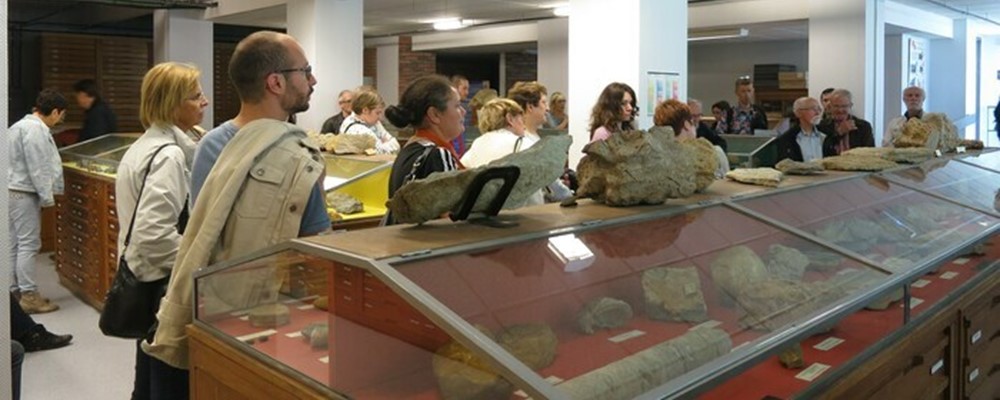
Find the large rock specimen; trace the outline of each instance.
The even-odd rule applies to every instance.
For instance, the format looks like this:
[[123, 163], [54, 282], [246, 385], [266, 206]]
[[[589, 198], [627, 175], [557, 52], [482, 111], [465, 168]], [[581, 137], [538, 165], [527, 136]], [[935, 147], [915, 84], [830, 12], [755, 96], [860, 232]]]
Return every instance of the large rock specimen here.
[[327, 349], [328, 347], [329, 327], [327, 323], [312, 323], [303, 328], [300, 332], [304, 340], [307, 341], [312, 349]]
[[857, 156], [842, 155], [840, 156], [833, 156], [824, 158], [820, 161], [827, 170], [851, 171], [878, 171], [898, 167], [897, 163], [879, 157]]
[[282, 304], [276, 303], [257, 306], [249, 311], [249, 321], [253, 327], [267, 327], [271, 328], [286, 325], [290, 322], [290, 316], [288, 307]]
[[838, 300], [844, 294], [840, 288], [824, 282], [818, 282], [808, 283], [776, 279], [749, 282], [742, 286], [735, 299], [739, 307], [745, 314], [741, 319], [742, 325], [751, 329], [769, 331], [778, 329]]
[[551, 328], [544, 324], [519, 324], [510, 327], [502, 331], [497, 337], [497, 343], [530, 368], [537, 370], [547, 367], [554, 361], [558, 340]]
[[779, 354], [779, 361], [784, 368], [791, 369], [800, 369], [804, 367], [805, 363], [801, 343], [797, 343], [786, 349]]
[[793, 175], [812, 175], [821, 173], [825, 171], [822, 164], [814, 161], [812, 162], [798, 162], [786, 158], [776, 164], [774, 168], [784, 174]]
[[839, 219], [830, 221], [815, 231], [817, 236], [827, 241], [841, 245], [856, 252], [864, 252], [873, 245], [877, 244], [883, 235], [883, 227], [874, 221], [857, 218], [849, 218], [847, 219]]
[[804, 274], [805, 270], [810, 264], [810, 260], [805, 254], [794, 248], [788, 247], [778, 244], [770, 245], [767, 258], [767, 269], [771, 276], [778, 279], [795, 280], [801, 280]]
[[595, 328], [602, 329], [612, 329], [620, 327], [624, 325], [633, 317], [633, 311], [631, 306], [625, 301], [608, 297], [600, 297], [587, 302], [578, 314], [577, 318], [578, 324], [582, 332], [589, 334], [594, 334]]
[[806, 250], [801, 252], [808, 257], [809, 261], [808, 269], [813, 271], [824, 272], [829, 272], [838, 269], [844, 260], [844, 257], [836, 253], [823, 250]]
[[373, 152], [376, 146], [376, 141], [375, 137], [367, 135], [340, 134], [335, 136], [327, 142], [326, 150], [338, 154], [368, 154], [371, 149]]
[[628, 206], [644, 204], [661, 204], [668, 198], [680, 198], [689, 196], [699, 189], [695, 165], [697, 155], [668, 135], [662, 134], [652, 134], [642, 131], [628, 131], [614, 134], [606, 140], [591, 143], [584, 147], [585, 157], [580, 161], [577, 172], [580, 184], [576, 197], [588, 197], [611, 206]]
[[703, 138], [680, 140], [679, 143], [686, 148], [689, 153], [694, 154], [694, 167], [697, 191], [701, 191], [708, 187], [715, 179], [715, 174], [719, 167], [719, 162], [717, 158], [715, 149], [711, 142]]
[[737, 168], [727, 173], [726, 178], [739, 182], [749, 184], [772, 187], [777, 187], [780, 183], [783, 176], [782, 172], [771, 168]]
[[[465, 170], [434, 173], [424, 179], [414, 181], [402, 186], [386, 204], [398, 223], [420, 223], [435, 219], [447, 212], [457, 210], [466, 190], [475, 178], [489, 168], [509, 166], [517, 166], [520, 170], [520, 176], [504, 205], [508, 209], [523, 206], [526, 200], [561, 176], [567, 157], [567, 152], [572, 139], [567, 135], [547, 136], [527, 150], [510, 154], [481, 167]], [[477, 212], [484, 211], [496, 196], [501, 185], [500, 181], [494, 181], [485, 186], [472, 211]]]
[[350, 195], [334, 191], [327, 194], [326, 197], [326, 201], [327, 205], [335, 210], [340, 214], [352, 214], [362, 212], [364, 211], [364, 204], [356, 198]]
[[902, 133], [892, 141], [895, 147], [923, 147], [944, 152], [950, 152], [962, 143], [962, 139], [958, 136], [957, 128], [944, 113], [925, 113], [921, 119], [914, 118], [910, 119], [904, 124]]
[[918, 164], [928, 160], [934, 157], [934, 149], [920, 147], [902, 148], [891, 148], [883, 147], [881, 148], [869, 147], [851, 149], [843, 154], [847, 156], [876, 157], [899, 163]]
[[730, 352], [732, 344], [729, 334], [722, 330], [713, 328], [692, 330], [681, 336], [659, 344], [559, 384], [557, 388], [573, 400], [619, 400], [632, 399], [681, 375]]
[[767, 268], [764, 263], [753, 250], [748, 247], [740, 245], [725, 250], [719, 253], [710, 266], [711, 275], [715, 285], [722, 293], [724, 303], [741, 292], [743, 287], [751, 283], [769, 279]]
[[[488, 363], [460, 344], [453, 341], [441, 347], [434, 355], [432, 361], [433, 371], [437, 379], [442, 399], [509, 399], [515, 388], [504, 378], [493, 370]], [[476, 326], [484, 335], [496, 342], [515, 357], [533, 369], [540, 369], [549, 366], [555, 358], [558, 341], [554, 333], [548, 326], [541, 324], [524, 324], [511, 326], [496, 336], [485, 327]]]
[[707, 308], [701, 288], [700, 278], [696, 266], [681, 266], [679, 267], [668, 267], [654, 268], [644, 271], [641, 280], [645, 302], [646, 315], [652, 319], [683, 322], [699, 323], [708, 319]]

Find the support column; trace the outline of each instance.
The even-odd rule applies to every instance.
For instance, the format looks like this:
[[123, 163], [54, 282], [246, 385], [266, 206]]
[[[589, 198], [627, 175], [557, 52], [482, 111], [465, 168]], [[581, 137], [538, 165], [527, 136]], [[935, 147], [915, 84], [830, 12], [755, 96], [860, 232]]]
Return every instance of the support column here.
[[568, 61], [569, 41], [569, 20], [565, 18], [538, 21], [538, 81], [546, 86], [550, 95], [555, 92], [562, 92], [568, 96], [569, 81], [568, 77], [569, 65]]
[[309, 61], [313, 67], [313, 72], [318, 82], [311, 97], [309, 110], [296, 116], [298, 125], [307, 130], [319, 131], [323, 122], [339, 110], [337, 103], [337, 94], [343, 89], [354, 89], [363, 84], [363, 0], [290, 0], [287, 5], [287, 32], [301, 44]]
[[883, 114], [884, 96], [884, 0], [846, 0], [840, 1], [810, 0], [809, 39], [809, 80], [810, 96], [818, 98], [825, 87], [845, 88], [853, 93], [853, 114], [870, 122], [873, 126], [876, 143], [880, 143], [885, 123]]
[[680, 99], [687, 98], [687, 3], [657, 0], [622, 0], [613, 2], [602, 0], [572, 0], [570, 4], [569, 33], [569, 91], [573, 96], [568, 102], [571, 135], [574, 141], [570, 151], [570, 165], [575, 167], [582, 157], [581, 150], [589, 141], [590, 112], [606, 84], [617, 81], [628, 84], [635, 90], [640, 113], [636, 123], [639, 128], [649, 128], [652, 124], [652, 109], [648, 100], [653, 94], [649, 88], [648, 73], [677, 73], [679, 78], [678, 94]]
[[929, 68], [933, 73], [929, 75], [928, 98], [932, 99], [933, 111], [946, 113], [959, 126], [959, 135], [968, 138], [975, 138], [975, 119], [970, 116], [976, 114], [977, 57], [976, 52], [977, 38], [969, 20], [959, 19], [954, 21], [953, 38], [932, 40], [930, 46]]
[[[9, 296], [0, 296], [0, 314], [6, 318], [0, 318], [0, 350], [0, 378], [5, 382], [11, 382], [12, 363], [10, 350], [11, 346], [9, 309], [10, 305]], [[0, 231], [0, 242], [5, 244], [0, 251], [0, 262], [4, 266], [3, 271], [11, 271], [14, 267], [10, 262], [9, 253], [11, 248], [7, 245], [9, 238], [9, 226], [1, 226]], [[0, 122], [0, 126], [10, 126], [8, 119], [9, 85], [0, 85]], [[0, 35], [0, 54], [8, 54], [8, 32], [5, 28]], [[8, 146], [0, 146], [0, 165], [9, 166]], [[2, 384], [0, 388], [0, 398], [7, 399], [12, 397], [11, 384]], [[0, 76], [10, 76], [8, 65], [11, 59], [7, 57], [0, 65]], [[0, 277], [0, 288], [10, 288], [10, 273], [2, 273]], [[5, 195], [0, 201], [0, 213], [8, 216], [8, 200]], [[7, 187], [8, 181], [7, 174], [0, 174], [0, 186]], [[0, 24], [7, 26], [7, 12], [0, 12]]]
[[213, 22], [202, 20], [203, 10], [181, 10], [154, 10], [154, 62], [159, 63], [169, 61], [189, 63], [198, 67], [201, 72], [200, 82], [204, 93], [210, 104], [204, 111], [204, 117], [200, 125], [207, 129], [212, 128], [214, 119], [214, 62], [213, 58], [214, 46], [214, 29]]
[[399, 94], [400, 66], [399, 37], [393, 37], [383, 44], [379, 44], [376, 48], [377, 70], [377, 87], [378, 91], [388, 105], [398, 104]]

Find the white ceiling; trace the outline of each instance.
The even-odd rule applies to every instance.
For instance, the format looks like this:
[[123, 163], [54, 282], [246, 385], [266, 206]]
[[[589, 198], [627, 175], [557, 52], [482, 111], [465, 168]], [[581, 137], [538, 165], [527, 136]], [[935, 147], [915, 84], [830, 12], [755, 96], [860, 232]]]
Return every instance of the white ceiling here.
[[1000, 25], [1000, 0], [893, 0], [900, 3], [905, 4], [943, 15], [952, 18], [963, 18], [970, 15], [990, 20], [995, 24]]

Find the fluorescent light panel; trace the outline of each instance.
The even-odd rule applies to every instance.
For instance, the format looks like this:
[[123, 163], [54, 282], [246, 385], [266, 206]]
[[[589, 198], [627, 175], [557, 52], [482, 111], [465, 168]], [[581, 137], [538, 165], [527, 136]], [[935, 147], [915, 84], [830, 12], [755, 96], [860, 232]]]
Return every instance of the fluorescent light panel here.
[[749, 34], [749, 30], [745, 28], [734, 28], [730, 29], [719, 29], [695, 31], [689, 32], [688, 37], [688, 41], [697, 41], [716, 40], [747, 37]]

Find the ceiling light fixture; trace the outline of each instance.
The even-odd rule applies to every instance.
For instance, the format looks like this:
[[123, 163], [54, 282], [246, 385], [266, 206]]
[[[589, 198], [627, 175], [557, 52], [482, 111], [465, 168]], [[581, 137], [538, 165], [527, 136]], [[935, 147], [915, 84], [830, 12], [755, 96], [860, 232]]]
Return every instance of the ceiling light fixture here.
[[568, 5], [566, 6], [562, 6], [553, 8], [553, 14], [558, 17], [568, 17], [570, 14], [570, 9]]
[[747, 37], [750, 31], [746, 28], [728, 28], [726, 29], [714, 29], [708, 30], [690, 31], [688, 34], [688, 41], [702, 41], [713, 40], [730, 39]]
[[433, 23], [433, 29], [443, 31], [446, 30], [453, 30], [460, 29], [466, 26], [466, 21], [456, 18], [449, 19], [439, 20]]

